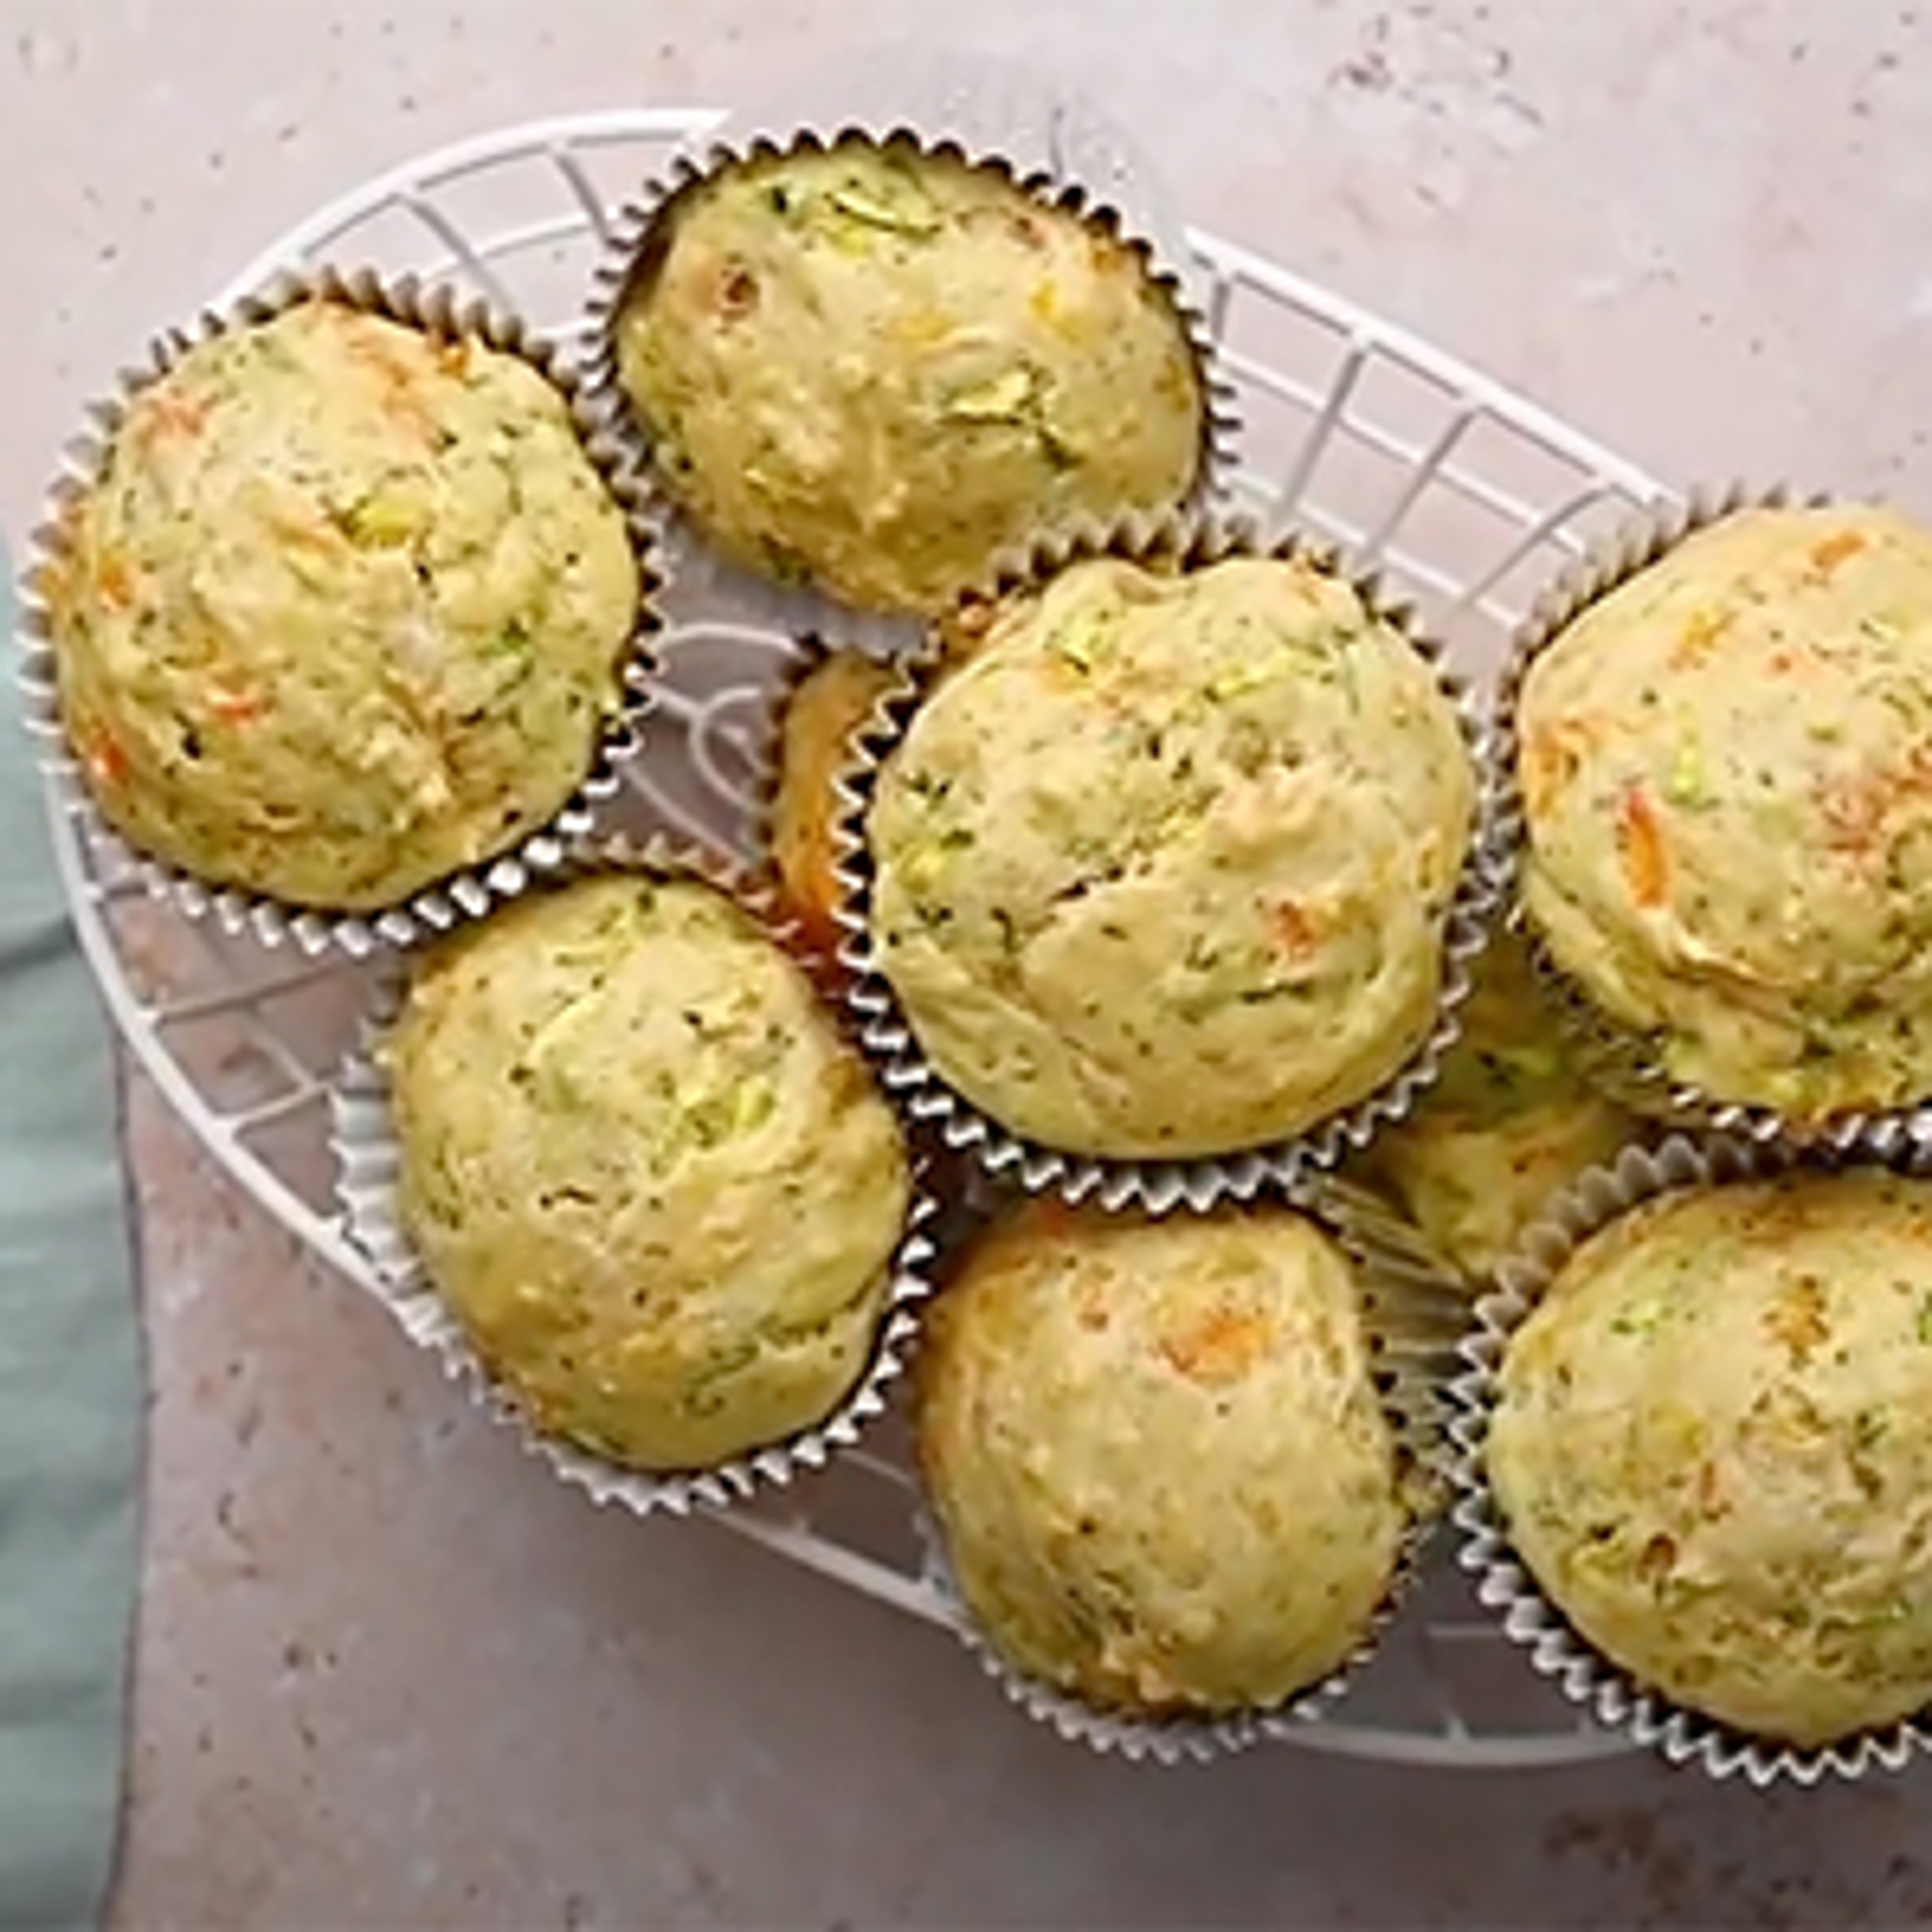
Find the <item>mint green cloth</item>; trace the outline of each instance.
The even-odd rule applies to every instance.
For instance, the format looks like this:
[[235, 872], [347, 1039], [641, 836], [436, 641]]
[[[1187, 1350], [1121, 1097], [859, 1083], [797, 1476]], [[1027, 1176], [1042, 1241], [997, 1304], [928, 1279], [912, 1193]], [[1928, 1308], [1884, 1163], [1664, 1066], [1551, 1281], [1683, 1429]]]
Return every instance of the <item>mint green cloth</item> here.
[[[112, 1868], [121, 1802], [128, 1646], [136, 1577], [142, 1410], [140, 1348], [118, 1126], [117, 1081], [106, 1019], [65, 917], [29, 748], [16, 724], [0, 718], [0, 1928], [64, 1928], [98, 1923]], [[0, 641], [11, 635], [10, 576], [0, 556]]]

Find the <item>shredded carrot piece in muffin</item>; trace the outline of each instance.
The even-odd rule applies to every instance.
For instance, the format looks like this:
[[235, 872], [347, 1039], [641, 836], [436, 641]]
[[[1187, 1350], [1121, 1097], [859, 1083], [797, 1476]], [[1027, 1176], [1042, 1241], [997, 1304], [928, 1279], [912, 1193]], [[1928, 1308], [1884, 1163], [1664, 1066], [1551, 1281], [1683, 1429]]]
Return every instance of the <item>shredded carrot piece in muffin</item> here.
[[1667, 852], [1653, 804], [1642, 788], [1633, 785], [1624, 791], [1618, 807], [1618, 836], [1626, 879], [1634, 900], [1640, 908], [1654, 908], [1663, 904], [1667, 894], [1669, 871]]
[[211, 688], [207, 706], [212, 716], [223, 722], [233, 723], [249, 722], [260, 716], [262, 706], [258, 697], [218, 686]]
[[118, 553], [107, 553], [99, 560], [95, 569], [95, 585], [101, 602], [110, 609], [122, 610], [130, 608], [136, 600], [137, 586], [135, 574], [124, 557]]
[[1298, 956], [1310, 950], [1318, 938], [1318, 929], [1305, 910], [1293, 900], [1283, 899], [1274, 907], [1270, 922], [1280, 948], [1290, 956]]
[[398, 353], [385, 336], [371, 329], [356, 329], [345, 338], [346, 352], [368, 368], [382, 386], [382, 406], [384, 412], [420, 435], [425, 442], [434, 442], [436, 428], [428, 400], [422, 394], [417, 368]]
[[1221, 1306], [1209, 1310], [1180, 1331], [1161, 1336], [1159, 1352], [1177, 1372], [1190, 1380], [1211, 1384], [1236, 1380], [1264, 1354], [1271, 1335], [1268, 1324], [1258, 1316]]
[[126, 778], [129, 769], [128, 760], [118, 744], [106, 734], [97, 728], [76, 736], [76, 746], [90, 773], [98, 783], [105, 785], [117, 784]]
[[278, 506], [266, 512], [266, 520], [277, 537], [292, 548], [313, 553], [332, 553], [343, 550], [345, 540], [339, 530], [319, 515], [302, 513]]
[[1689, 668], [1704, 662], [1711, 656], [1733, 622], [1732, 613], [1720, 608], [1707, 608], [1697, 611], [1686, 622], [1670, 657], [1674, 668]]
[[1552, 727], [1527, 736], [1522, 748], [1522, 780], [1525, 802], [1532, 813], [1540, 813], [1555, 804], [1558, 794], [1573, 780], [1580, 765], [1582, 752], [1588, 748], [1596, 735], [1588, 724], [1575, 719], [1563, 719]]
[[1810, 557], [1820, 572], [1828, 576], [1838, 566], [1868, 547], [1868, 539], [1862, 532], [1846, 530], [1823, 539], [1812, 548]]
[[152, 442], [172, 438], [186, 441], [196, 436], [206, 425], [206, 404], [164, 386], [151, 392], [136, 405], [133, 426], [136, 434]]

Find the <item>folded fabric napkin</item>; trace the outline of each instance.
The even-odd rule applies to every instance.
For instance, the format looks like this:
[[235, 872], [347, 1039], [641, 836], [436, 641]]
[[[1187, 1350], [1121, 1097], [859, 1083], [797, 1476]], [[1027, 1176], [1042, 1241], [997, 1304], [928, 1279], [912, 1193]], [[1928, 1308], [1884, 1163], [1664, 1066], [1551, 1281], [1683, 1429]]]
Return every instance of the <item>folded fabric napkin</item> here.
[[[29, 750], [6, 700], [0, 704], [0, 1928], [88, 1927], [98, 1921], [112, 1870], [121, 1800], [128, 1638], [136, 1577], [142, 1411], [140, 1350], [118, 1129], [116, 1074], [105, 1018], [67, 920]], [[0, 556], [0, 640], [11, 635], [11, 579]]]

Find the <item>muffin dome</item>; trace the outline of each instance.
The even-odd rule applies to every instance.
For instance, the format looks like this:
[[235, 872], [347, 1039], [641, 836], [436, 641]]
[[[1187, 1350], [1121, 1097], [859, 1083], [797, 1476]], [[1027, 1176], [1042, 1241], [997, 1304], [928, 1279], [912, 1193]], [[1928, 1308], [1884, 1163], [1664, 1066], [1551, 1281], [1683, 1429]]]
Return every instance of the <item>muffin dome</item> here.
[[1482, 956], [1462, 1017], [1462, 1034], [1444, 1058], [1440, 1077], [1406, 1118], [1385, 1127], [1370, 1144], [1362, 1170], [1391, 1192], [1432, 1244], [1474, 1285], [1490, 1276], [1552, 1198], [1591, 1166], [1607, 1163], [1641, 1131], [1641, 1123], [1588, 1085], [1572, 1063], [1559, 1020], [1550, 1010], [1521, 940], [1505, 933]]
[[541, 1430], [642, 1469], [702, 1468], [824, 1420], [850, 1391], [871, 1355], [909, 1202], [908, 1164], [894, 1118], [789, 957], [724, 894], [694, 880], [623, 873], [596, 876], [530, 897], [433, 952], [416, 976], [386, 1052], [400, 1159], [399, 1219], [482, 1359]]
[[1555, 959], [1615, 1026], [1641, 1034], [1665, 1073], [1721, 1101], [1760, 1104], [1800, 1118], [1911, 1103], [1932, 1091], [1932, 536], [1888, 509], [1854, 506], [1741, 512], [1698, 532], [1588, 608], [1533, 662], [1520, 690], [1519, 772], [1528, 836], [1525, 900]]
[[566, 401], [528, 362], [466, 338], [446, 340], [340, 303], [317, 299], [204, 341], [136, 396], [113, 434], [100, 476], [71, 507], [46, 583], [63, 723], [102, 814], [136, 848], [206, 881], [325, 910], [374, 911], [512, 847], [562, 809], [592, 766], [601, 733], [621, 704], [621, 665], [640, 604], [640, 578], [621, 514], [578, 441]]
[[1431, 1030], [1442, 987], [1445, 918], [1472, 833], [1476, 784], [1454, 710], [1423, 656], [1342, 580], [1307, 559], [1234, 559], [1174, 576], [1106, 557], [1077, 564], [1000, 609], [972, 658], [939, 681], [880, 771], [866, 830], [874, 872], [870, 926], [875, 957], [926, 1056], [960, 1094], [1012, 1132], [1081, 1154], [1132, 1158], [1222, 1154], [1293, 1136], [1370, 1094], [1396, 1072]]
[[934, 1306], [917, 1374], [916, 1451], [962, 1595], [990, 1643], [1015, 1668], [1099, 1706], [1147, 1712], [1227, 1711], [1279, 1703], [1332, 1672], [1360, 1645], [1394, 1582], [1406, 1526], [1395, 1442], [1372, 1387], [1358, 1288], [1348, 1257], [1309, 1220], [1283, 1210], [1148, 1219], [1035, 1206], [981, 1241]]
[[1586, 1640], [1643, 1684], [1742, 1731], [1808, 1747], [1894, 1720], [1932, 1702], [1932, 1185], [1873, 1171], [1720, 1186], [1668, 1196], [1628, 1214], [1577, 1250], [1507, 1347], [1486, 1453], [1489, 1476], [1510, 1540], [1545, 1592]]
[[1140, 252], [1072, 211], [1036, 200], [1000, 171], [896, 140], [882, 146], [856, 139], [728, 164], [666, 204], [612, 323], [616, 370], [667, 488], [718, 544], [754, 569], [872, 609], [931, 612], [986, 572], [998, 552], [1067, 520], [1174, 507], [1196, 484], [1205, 440], [1203, 388], [1183, 320]]

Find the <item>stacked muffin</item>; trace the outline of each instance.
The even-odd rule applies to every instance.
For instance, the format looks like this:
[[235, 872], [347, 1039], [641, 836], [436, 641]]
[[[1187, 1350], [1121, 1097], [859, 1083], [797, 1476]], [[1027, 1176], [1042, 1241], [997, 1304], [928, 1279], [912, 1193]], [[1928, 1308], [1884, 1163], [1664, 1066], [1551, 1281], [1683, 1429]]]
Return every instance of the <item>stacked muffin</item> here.
[[1524, 922], [1580, 1062], [1621, 1100], [1663, 1119], [1750, 1129], [1750, 1143], [1706, 1133], [1598, 1168], [1534, 1242], [1518, 1246], [1468, 1349], [1462, 1517], [1484, 1594], [1571, 1694], [1671, 1756], [1765, 1781], [1903, 1762], [1932, 1692], [1932, 1576], [1924, 1558], [1932, 1478], [1920, 1465], [1918, 1416], [1932, 1388], [1932, 1206], [1915, 1139], [1932, 1086], [1924, 998], [1932, 955], [1918, 890], [1927, 836], [1922, 724], [1932, 693], [1932, 536], [1894, 512], [1866, 505], [1792, 507], [1777, 499], [1660, 520], [1606, 550], [1553, 590], [1523, 634], [1504, 683], [1505, 741], [1522, 831]]
[[1444, 1058], [1439, 1080], [1421, 1095], [1411, 1114], [1387, 1127], [1350, 1165], [1352, 1174], [1390, 1196], [1472, 1289], [1484, 1287], [1554, 1199], [1592, 1167], [1608, 1163], [1645, 1132], [1642, 1120], [1591, 1085], [1580, 1070], [1552, 997], [1537, 974], [1520, 935], [1500, 933], [1477, 965], [1461, 1036]]
[[1828, 1168], [1676, 1142], [1655, 1159], [1632, 1156], [1556, 1252], [1519, 1264], [1515, 1290], [1487, 1306], [1471, 1394], [1477, 1419], [1464, 1518], [1485, 1598], [1510, 1610], [1510, 1628], [1605, 1719], [1720, 1773], [1742, 1767], [1757, 1780], [1896, 1761], [1914, 1733], [1899, 1731], [1932, 1702], [1932, 1472], [1925, 1466], [1924, 1418], [1932, 1390], [1932, 1184], [1880, 1168]]
[[1712, 519], [1610, 584], [1574, 586], [1526, 640], [1510, 694], [1525, 841], [1525, 909], [1605, 1064], [1640, 1106], [1694, 1119], [1757, 1117], [1807, 1136], [1932, 1097], [1932, 914], [1924, 889], [1932, 860], [1932, 797], [1924, 742], [1932, 707], [1932, 535], [1882, 508], [1763, 505]]

